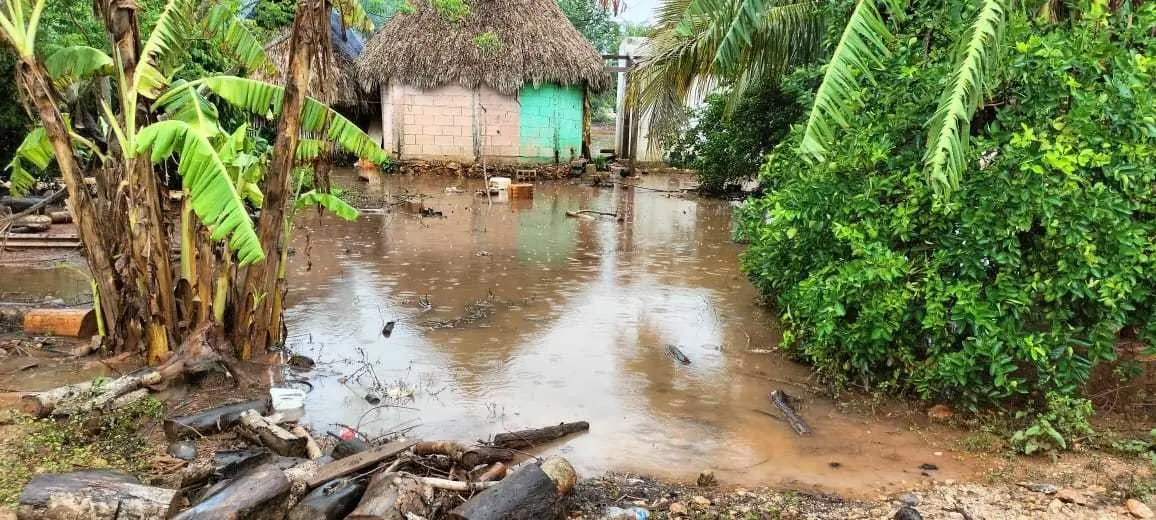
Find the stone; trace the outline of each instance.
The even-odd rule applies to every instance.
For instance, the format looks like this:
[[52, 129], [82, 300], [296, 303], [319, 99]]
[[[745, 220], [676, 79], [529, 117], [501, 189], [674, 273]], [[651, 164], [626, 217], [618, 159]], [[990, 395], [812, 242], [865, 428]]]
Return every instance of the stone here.
[[1124, 504], [1129, 513], [1136, 518], [1149, 519], [1156, 517], [1152, 511], [1148, 506], [1136, 499], [1128, 499]]
[[948, 512], [945, 517], [948, 520], [966, 520], [966, 517], [962, 514], [958, 512]]
[[1071, 488], [1064, 488], [1059, 490], [1055, 493], [1055, 497], [1065, 503], [1074, 503], [1080, 505], [1087, 505], [1087, 500], [1083, 493]]
[[697, 485], [701, 487], [709, 487], [717, 485], [717, 480], [715, 476], [713, 471], [708, 469], [701, 472], [698, 476], [697, 481]]
[[168, 454], [178, 459], [188, 461], [193, 461], [196, 457], [196, 446], [194, 441], [190, 440], [183, 440], [171, 443], [170, 443], [167, 450]]
[[1048, 504], [1047, 510], [1050, 515], [1057, 515], [1061, 514], [1063, 507], [1063, 502], [1058, 499], [1054, 499]]
[[951, 419], [953, 415], [953, 410], [945, 404], [937, 404], [928, 409], [927, 416], [933, 420], [946, 421]]
[[908, 493], [901, 496], [901, 501], [905, 506], [915, 507], [919, 505], [920, 501], [919, 497], [912, 493]]
[[712, 504], [710, 500], [702, 496], [695, 496], [691, 498], [695, 504], [701, 507], [708, 507]]
[[685, 515], [688, 513], [688, 509], [685, 505], [680, 502], [675, 502], [669, 505], [668, 512], [671, 516], [680, 515]]

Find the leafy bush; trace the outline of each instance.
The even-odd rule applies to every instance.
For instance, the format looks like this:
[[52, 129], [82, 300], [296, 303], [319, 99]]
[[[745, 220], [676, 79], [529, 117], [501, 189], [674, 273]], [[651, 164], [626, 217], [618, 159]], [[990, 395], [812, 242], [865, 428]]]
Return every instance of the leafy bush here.
[[768, 83], [747, 91], [747, 96], [738, 103], [732, 115], [727, 113], [728, 94], [709, 95], [704, 106], [690, 114], [689, 123], [678, 135], [668, 137], [663, 147], [669, 151], [668, 161], [672, 164], [693, 169], [697, 172], [701, 189], [711, 193], [724, 192], [756, 176], [764, 156], [787, 134], [789, 127], [802, 114], [802, 108], [793, 97], [785, 94], [772, 84]]
[[[795, 153], [801, 137], [799, 128], [768, 157], [761, 179], [767, 195], [747, 202], [739, 217], [736, 237], [751, 243], [741, 260], [748, 277], [781, 308], [786, 349], [811, 362], [832, 382], [910, 391], [923, 398], [955, 401], [970, 409], [1003, 404], [1031, 405], [1063, 436], [1073, 431], [1048, 419], [1049, 402], [1078, 398], [1093, 366], [1115, 358], [1115, 342], [1121, 330], [1135, 331], [1147, 345], [1153, 346], [1156, 275], [1153, 263], [1156, 204], [1156, 39], [1148, 34], [1156, 24], [1156, 4], [1148, 3], [1112, 14], [1103, 9], [1079, 12], [1069, 24], [1036, 24], [1013, 12], [1001, 52], [1001, 80], [975, 117], [962, 183], [952, 195], [939, 196], [928, 186], [921, 163], [927, 122], [953, 64], [953, 49], [940, 45], [954, 40], [972, 15], [953, 3], [941, 9], [926, 9], [907, 21], [853, 117], [837, 135], [827, 162], [811, 164]], [[787, 83], [805, 86], [819, 71], [797, 70]], [[1076, 416], [1089, 414], [1091, 408], [1072, 400]], [[1065, 415], [1067, 425], [1080, 422]]]

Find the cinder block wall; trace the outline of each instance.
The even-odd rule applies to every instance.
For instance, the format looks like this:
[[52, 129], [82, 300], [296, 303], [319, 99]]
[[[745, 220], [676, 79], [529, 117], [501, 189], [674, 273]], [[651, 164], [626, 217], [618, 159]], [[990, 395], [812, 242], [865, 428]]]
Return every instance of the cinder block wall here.
[[382, 144], [400, 159], [444, 160], [472, 163], [476, 155], [474, 139], [475, 125], [480, 141], [480, 155], [490, 162], [553, 161], [556, 149], [561, 161], [567, 161], [581, 152], [582, 102], [581, 89], [548, 85], [537, 88], [526, 87], [516, 96], [505, 96], [484, 85], [475, 91], [458, 85], [449, 85], [430, 90], [423, 90], [406, 85], [393, 85], [382, 91]]

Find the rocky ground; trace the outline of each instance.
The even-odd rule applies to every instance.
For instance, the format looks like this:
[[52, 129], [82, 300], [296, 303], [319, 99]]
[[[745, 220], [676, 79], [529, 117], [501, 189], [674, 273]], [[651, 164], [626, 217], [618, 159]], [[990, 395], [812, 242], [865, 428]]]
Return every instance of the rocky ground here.
[[[647, 509], [651, 518], [728, 519], [912, 519], [979, 520], [1063, 519], [1119, 519], [1152, 518], [1152, 502], [1138, 500], [1150, 494], [1151, 470], [1125, 463], [1106, 463], [1100, 460], [1096, 466], [1056, 463], [1041, 480], [997, 483], [960, 483], [949, 481], [934, 481], [931, 486], [917, 490], [864, 500], [852, 500], [822, 493], [764, 488], [753, 489], [711, 485], [702, 486], [663, 482], [633, 475], [615, 474], [585, 480], [577, 487], [572, 507], [572, 518], [601, 519], [604, 511], [611, 506], [626, 508], [638, 506]], [[918, 512], [919, 516], [896, 516], [906, 506]]]

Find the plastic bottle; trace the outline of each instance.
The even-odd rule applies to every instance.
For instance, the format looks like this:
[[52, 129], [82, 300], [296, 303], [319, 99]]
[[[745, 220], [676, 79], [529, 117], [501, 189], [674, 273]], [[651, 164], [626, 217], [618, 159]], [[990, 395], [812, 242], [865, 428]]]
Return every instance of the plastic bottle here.
[[605, 510], [601, 520], [648, 520], [649, 516], [649, 512], [645, 508], [639, 507], [632, 507], [624, 509], [617, 507], [610, 507]]

